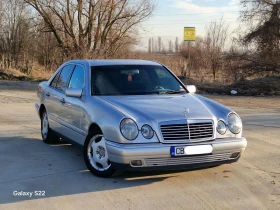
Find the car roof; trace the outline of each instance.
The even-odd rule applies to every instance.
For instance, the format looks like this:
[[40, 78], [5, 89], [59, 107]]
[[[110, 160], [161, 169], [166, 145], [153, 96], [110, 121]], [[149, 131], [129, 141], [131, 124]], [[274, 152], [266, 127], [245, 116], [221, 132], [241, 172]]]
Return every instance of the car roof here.
[[72, 60], [67, 62], [71, 62], [84, 64], [87, 63], [91, 66], [97, 66], [114, 65], [155, 65], [160, 66], [161, 64], [157, 62], [153, 61], [146, 60], [128, 59], [115, 59], [111, 60], [103, 59], [101, 60]]

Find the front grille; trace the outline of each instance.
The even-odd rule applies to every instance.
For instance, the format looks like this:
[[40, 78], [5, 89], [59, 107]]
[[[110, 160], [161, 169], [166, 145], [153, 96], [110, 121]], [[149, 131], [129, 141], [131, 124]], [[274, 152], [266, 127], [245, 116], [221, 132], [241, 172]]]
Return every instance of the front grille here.
[[204, 140], [208, 139], [213, 138], [213, 126], [212, 122], [206, 122], [204, 123], [199, 123], [179, 124], [170, 124], [160, 125], [161, 131], [164, 141], [171, 141], [186, 140], [184, 141], [190, 140], [188, 141]]
[[222, 161], [230, 159], [230, 157], [231, 153], [229, 151], [228, 153], [216, 154], [207, 155], [199, 156], [189, 156], [170, 158], [172, 157], [166, 158], [152, 158], [144, 159], [144, 164], [146, 167], [159, 166], [181, 165], [190, 164], [205, 163], [209, 162]]

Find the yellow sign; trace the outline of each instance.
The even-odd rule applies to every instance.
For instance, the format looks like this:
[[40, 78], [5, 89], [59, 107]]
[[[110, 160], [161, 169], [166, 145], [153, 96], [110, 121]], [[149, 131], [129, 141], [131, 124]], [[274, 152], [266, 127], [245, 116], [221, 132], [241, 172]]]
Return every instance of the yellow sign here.
[[184, 30], [184, 41], [195, 41], [196, 39], [196, 34], [195, 27], [185, 27]]

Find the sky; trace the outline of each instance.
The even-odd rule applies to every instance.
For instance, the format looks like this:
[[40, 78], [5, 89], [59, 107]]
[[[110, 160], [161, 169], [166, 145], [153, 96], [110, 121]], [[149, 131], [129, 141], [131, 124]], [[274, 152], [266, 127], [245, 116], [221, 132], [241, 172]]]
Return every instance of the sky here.
[[229, 30], [231, 34], [238, 26], [239, 8], [239, 0], [155, 0], [156, 8], [152, 15], [142, 26], [142, 30], [140, 31], [141, 41], [139, 48], [143, 50], [147, 49], [148, 43], [148, 39], [151, 37], [156, 37], [160, 36], [166, 41], [170, 39], [174, 41], [177, 36], [179, 39], [179, 41], [183, 41], [183, 33], [184, 27], [195, 27], [197, 36], [205, 36], [205, 27], [212, 21], [220, 20], [223, 16], [224, 21], [230, 25]]

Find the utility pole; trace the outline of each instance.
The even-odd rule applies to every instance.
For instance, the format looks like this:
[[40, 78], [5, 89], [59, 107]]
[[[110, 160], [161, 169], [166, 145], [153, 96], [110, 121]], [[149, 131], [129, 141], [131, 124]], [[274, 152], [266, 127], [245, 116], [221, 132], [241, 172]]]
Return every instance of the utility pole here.
[[190, 59], [190, 41], [188, 41], [188, 73], [190, 79], [191, 70]]
[[187, 64], [188, 70], [188, 75], [190, 79], [191, 73], [191, 67], [190, 63], [191, 65], [190, 58], [190, 43], [191, 41], [195, 41], [196, 39], [196, 34], [195, 27], [184, 27], [184, 41], [187, 41], [188, 43], [188, 66]]

